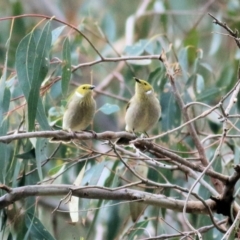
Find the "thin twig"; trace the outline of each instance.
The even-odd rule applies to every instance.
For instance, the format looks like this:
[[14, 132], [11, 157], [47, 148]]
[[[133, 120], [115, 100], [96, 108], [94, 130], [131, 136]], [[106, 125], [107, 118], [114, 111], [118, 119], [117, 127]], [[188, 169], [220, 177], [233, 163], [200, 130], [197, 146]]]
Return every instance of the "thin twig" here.
[[235, 40], [235, 41], [237, 45], [239, 49], [240, 47], [240, 39], [238, 37], [238, 32], [237, 30], [233, 31], [230, 27], [229, 28], [227, 24], [220, 21], [211, 14], [209, 13], [208, 12], [209, 16], [210, 16], [215, 20], [212, 22], [220, 26], [226, 30]]

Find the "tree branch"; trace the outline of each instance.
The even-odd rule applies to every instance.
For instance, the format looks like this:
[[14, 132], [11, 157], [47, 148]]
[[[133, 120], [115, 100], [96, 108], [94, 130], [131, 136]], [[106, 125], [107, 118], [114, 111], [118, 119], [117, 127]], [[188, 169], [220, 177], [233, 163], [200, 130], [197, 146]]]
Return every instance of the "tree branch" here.
[[[81, 198], [94, 199], [117, 200], [135, 200], [144, 201], [144, 203], [156, 206], [163, 208], [171, 209], [175, 211], [181, 212], [183, 208], [185, 200], [179, 200], [160, 194], [153, 194], [136, 190], [128, 189], [122, 189], [114, 191], [112, 190], [95, 186], [79, 187], [81, 188], [71, 185], [63, 185], [54, 184], [52, 185], [30, 185], [16, 188], [12, 188], [11, 191], [0, 197], [0, 210], [10, 205], [15, 202], [31, 196], [62, 196], [66, 195], [72, 190], [72, 195]], [[190, 213], [203, 214], [207, 214], [208, 210], [201, 201], [189, 201], [188, 203], [187, 212]], [[204, 202], [214, 211], [216, 204], [213, 200], [209, 199]]]
[[125, 138], [127, 138], [131, 140], [135, 139], [137, 137], [135, 135], [124, 131], [120, 132], [114, 132], [108, 131], [100, 133], [94, 133], [86, 131], [78, 132], [73, 132], [75, 133], [59, 130], [57, 131], [40, 131], [32, 132], [18, 133], [0, 137], [0, 142], [6, 143], [10, 143], [11, 141], [28, 138], [54, 138], [55, 141], [68, 141], [76, 139], [81, 140], [88, 140], [92, 139], [101, 140], [112, 140], [124, 137]]
[[238, 30], [233, 31], [231, 28], [229, 28], [227, 24], [220, 21], [212, 15], [213, 14], [208, 13], [210, 17], [212, 17], [214, 19], [213, 22], [214, 23], [220, 26], [226, 30], [230, 35], [231, 36], [234, 38], [236, 43], [239, 48], [240, 48], [240, 39], [238, 37]]
[[[167, 151], [159, 146], [152, 143], [143, 139], [137, 139], [134, 141], [134, 145], [140, 149], [144, 147], [146, 149], [151, 153], [154, 155], [156, 153], [154, 152], [159, 153], [167, 157], [171, 158], [172, 161], [177, 161], [175, 162], [180, 163], [196, 171], [200, 172], [204, 171], [205, 168], [203, 166], [192, 163], [174, 153]], [[219, 180], [224, 183], [226, 183], [227, 180], [228, 182], [228, 176], [222, 174], [215, 171], [209, 169], [209, 170], [206, 171], [206, 175], [210, 176]]]

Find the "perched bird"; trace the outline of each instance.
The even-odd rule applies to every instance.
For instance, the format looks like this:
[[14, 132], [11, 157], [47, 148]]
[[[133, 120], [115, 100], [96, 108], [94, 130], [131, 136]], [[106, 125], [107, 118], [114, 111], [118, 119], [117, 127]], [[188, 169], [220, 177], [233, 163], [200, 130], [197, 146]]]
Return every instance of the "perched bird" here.
[[[161, 109], [159, 101], [155, 95], [153, 87], [146, 81], [136, 78], [134, 78], [136, 82], [135, 85], [135, 95], [132, 97], [127, 106], [125, 118], [126, 125], [125, 130], [134, 133], [139, 132], [147, 134], [147, 130], [148, 132], [158, 121], [160, 117], [161, 113]], [[146, 204], [137, 202], [131, 202], [130, 205], [130, 213], [133, 221], [135, 222], [143, 213], [146, 207]], [[146, 163], [142, 162], [135, 161], [135, 165], [133, 169], [144, 178], [147, 178], [148, 170]], [[132, 182], [137, 181], [140, 179], [131, 173], [128, 178]], [[128, 142], [124, 138], [120, 138], [117, 143], [120, 144], [124, 144]], [[132, 188], [138, 190], [143, 190], [143, 189], [136, 187]]]
[[125, 118], [126, 126], [125, 130], [129, 132], [137, 133], [135, 132], [147, 133], [158, 121], [160, 117], [161, 113], [161, 109], [159, 101], [155, 95], [153, 87], [146, 81], [136, 78], [134, 78], [136, 82], [135, 85], [135, 95], [131, 99], [127, 105]]
[[95, 87], [94, 85], [84, 84], [78, 87], [70, 98], [68, 102], [63, 116], [62, 127], [64, 130], [73, 131], [81, 131], [86, 129], [90, 124], [93, 119], [95, 113], [96, 107], [96, 103], [92, 95], [92, 91]]

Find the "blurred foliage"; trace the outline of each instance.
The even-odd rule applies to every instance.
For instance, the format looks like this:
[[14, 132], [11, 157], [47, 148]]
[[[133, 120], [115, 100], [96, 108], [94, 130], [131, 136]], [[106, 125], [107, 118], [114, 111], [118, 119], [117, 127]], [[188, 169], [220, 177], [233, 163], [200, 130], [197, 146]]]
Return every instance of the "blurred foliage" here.
[[[155, 135], [173, 129], [183, 123], [182, 114], [162, 64], [158, 59], [132, 59], [128, 61], [112, 61], [89, 64], [100, 59], [95, 49], [105, 58], [128, 56], [160, 55], [164, 48], [170, 61], [175, 67], [180, 69], [176, 82], [177, 87], [185, 103], [198, 102], [213, 106], [232, 89], [237, 80], [237, 70], [239, 66], [240, 52], [233, 39], [221, 33], [222, 29], [214, 24], [206, 12], [211, 12], [215, 17], [228, 23], [229, 27], [239, 29], [240, 20], [239, 16], [240, 4], [238, 0], [219, 1], [161, 0], [133, 1], [89, 0], [15, 1], [1, 1], [0, 6], [1, 19], [0, 24], [0, 66], [1, 70], [0, 89], [0, 136], [17, 131], [27, 131], [57, 129], [61, 127], [61, 118], [66, 102], [66, 98], [78, 84], [93, 83], [96, 87], [95, 97], [98, 109], [91, 129], [97, 132], [124, 130], [124, 117], [127, 100], [131, 97], [134, 91], [133, 77], [145, 78], [153, 85], [162, 107], [162, 115], [159, 123], [149, 135]], [[160, 209], [155, 206], [148, 206], [142, 216], [135, 223], [131, 222], [129, 204], [118, 201], [79, 199], [80, 221], [72, 225], [66, 204], [60, 209], [68, 212], [51, 212], [59, 203], [60, 197], [45, 198], [30, 198], [15, 203], [1, 212], [1, 239], [137, 239], [164, 234], [171, 234], [186, 230], [181, 213], [174, 213], [170, 210]], [[81, 185], [95, 185], [114, 188], [126, 182], [124, 176], [125, 168], [121, 162], [107, 152], [110, 148], [98, 141], [88, 141], [76, 144], [63, 144], [58, 147], [47, 139], [21, 139], [8, 144], [0, 143], [1, 163], [0, 182], [12, 187], [45, 183], [72, 184], [83, 167], [86, 167]], [[196, 158], [190, 153], [196, 149], [185, 128], [156, 140], [157, 143], [187, 158]], [[239, 138], [235, 138], [223, 146], [221, 154], [213, 166], [216, 171], [229, 175], [233, 172], [232, 164], [238, 164], [240, 144]], [[189, 189], [194, 180], [188, 178], [180, 171], [174, 171], [149, 167], [148, 178], [155, 182], [175, 184]], [[212, 113], [206, 117], [195, 122], [201, 141], [210, 134], [221, 134], [222, 123], [216, 114]], [[211, 223], [209, 217], [191, 214], [189, 218], [196, 229]], [[207, 158], [211, 159], [217, 146], [212, 139], [204, 143]], [[190, 117], [195, 117], [208, 108], [197, 104], [189, 107]], [[203, 235], [205, 239], [220, 239], [222, 234], [213, 229]], [[184, 200], [185, 196], [171, 189], [165, 189], [164, 195]], [[208, 199], [211, 193], [201, 184], [195, 191], [203, 198]], [[54, 16], [62, 22], [51, 19], [45, 19], [35, 14]], [[230, 113], [237, 114], [240, 108], [239, 100]], [[23, 14], [32, 14], [26, 17], [3, 19]], [[73, 24], [82, 34], [69, 27], [65, 23]], [[158, 193], [150, 188], [142, 191]], [[223, 105], [224, 109], [229, 101], [229, 96]], [[236, 130], [232, 129], [230, 134], [237, 134]], [[239, 128], [240, 123], [236, 121], [235, 126]], [[210, 185], [210, 178], [205, 179]], [[1, 195], [5, 194], [1, 189]]]

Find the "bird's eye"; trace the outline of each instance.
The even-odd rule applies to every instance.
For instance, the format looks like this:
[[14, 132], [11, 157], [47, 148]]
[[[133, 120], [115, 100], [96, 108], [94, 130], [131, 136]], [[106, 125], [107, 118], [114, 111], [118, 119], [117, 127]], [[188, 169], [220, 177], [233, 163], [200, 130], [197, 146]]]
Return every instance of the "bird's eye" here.
[[85, 89], [85, 87], [82, 88]]
[[145, 82], [144, 85], [147, 85]]

